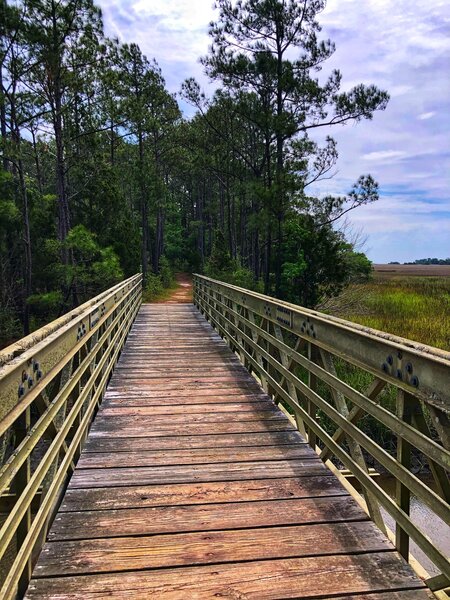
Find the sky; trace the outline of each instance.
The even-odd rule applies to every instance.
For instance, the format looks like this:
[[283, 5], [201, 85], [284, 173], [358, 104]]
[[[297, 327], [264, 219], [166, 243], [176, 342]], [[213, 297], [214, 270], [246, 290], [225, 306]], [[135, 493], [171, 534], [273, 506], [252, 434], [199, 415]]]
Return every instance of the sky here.
[[[391, 99], [386, 111], [375, 113], [373, 120], [330, 129], [321, 133], [333, 135], [338, 142], [339, 158], [334, 178], [316, 185], [315, 194], [345, 194], [361, 174], [371, 173], [380, 184], [380, 201], [349, 213], [348, 221], [351, 234], [365, 241], [362, 249], [374, 263], [403, 262], [427, 257], [450, 258], [450, 13], [447, 0], [329, 0], [319, 19], [322, 29], [321, 36], [336, 42], [336, 52], [324, 67], [324, 72], [339, 67], [343, 76], [343, 90], [360, 83], [374, 84], [390, 93]], [[155, 58], [160, 66], [168, 88], [173, 93], [179, 92], [183, 80], [194, 75], [208, 95], [215, 87], [206, 77], [198, 59], [208, 53], [208, 24], [217, 14], [210, 0], [96, 0], [102, 9], [106, 33], [125, 42], [136, 42], [149, 59]], [[179, 102], [187, 117], [191, 114], [189, 107]]]

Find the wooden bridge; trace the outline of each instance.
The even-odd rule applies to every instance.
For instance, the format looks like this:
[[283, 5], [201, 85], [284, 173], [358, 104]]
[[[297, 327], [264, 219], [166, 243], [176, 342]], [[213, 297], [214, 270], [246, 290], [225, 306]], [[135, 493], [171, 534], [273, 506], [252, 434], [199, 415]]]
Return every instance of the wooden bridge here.
[[[449, 355], [199, 276], [195, 277], [194, 304], [140, 305], [140, 276], [135, 276], [0, 354], [2, 462], [0, 477], [4, 517], [0, 533], [3, 584], [1, 598], [143, 598], [198, 599], [329, 598], [353, 600], [420, 600], [434, 591], [438, 598], [447, 598], [450, 570], [448, 557], [410, 518], [410, 494], [420, 498], [447, 527], [450, 521], [448, 469]], [[364, 432], [364, 419], [369, 416], [387, 428], [397, 443], [395, 454], [386, 452]], [[397, 478], [397, 496], [392, 500], [378, 484], [368, 459]], [[435, 483], [429, 486], [411, 472], [411, 460], [418, 451], [427, 461]], [[428, 574], [410, 554], [409, 541], [434, 567]], [[350, 370], [365, 375], [361, 391], [345, 382]], [[394, 390], [394, 410], [381, 407], [377, 398]], [[386, 529], [386, 512], [394, 519], [396, 532]]]

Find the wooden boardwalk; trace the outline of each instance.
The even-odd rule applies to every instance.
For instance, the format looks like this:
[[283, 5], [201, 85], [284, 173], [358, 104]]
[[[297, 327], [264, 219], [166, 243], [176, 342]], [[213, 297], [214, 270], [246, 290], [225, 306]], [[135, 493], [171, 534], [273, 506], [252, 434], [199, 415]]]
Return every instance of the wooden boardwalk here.
[[354, 600], [419, 600], [428, 597], [423, 585], [331, 473], [305, 443], [282, 412], [270, 400], [193, 305], [143, 305], [133, 327], [33, 575], [26, 598], [91, 599], [111, 598], [142, 599], [221, 599], [328, 598]]

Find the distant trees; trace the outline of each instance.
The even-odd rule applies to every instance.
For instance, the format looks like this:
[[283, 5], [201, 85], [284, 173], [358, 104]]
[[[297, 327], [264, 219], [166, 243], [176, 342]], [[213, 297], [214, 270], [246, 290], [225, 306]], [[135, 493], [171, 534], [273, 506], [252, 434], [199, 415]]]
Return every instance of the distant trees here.
[[426, 258], [422, 259], [418, 259], [412, 262], [406, 262], [402, 264], [409, 264], [430, 265], [450, 265], [450, 258], [443, 259], [433, 258]]
[[206, 271], [210, 275], [311, 306], [336, 293], [351, 280], [368, 274], [368, 261], [332, 226], [344, 213], [377, 198], [377, 183], [369, 176], [362, 176], [348, 194], [338, 197], [314, 198], [308, 191], [312, 183], [331, 175], [338, 155], [335, 141], [329, 136], [322, 147], [311, 136], [312, 130], [371, 117], [386, 106], [388, 95], [372, 86], [357, 86], [349, 92], [340, 92], [341, 74], [337, 71], [319, 81], [318, 73], [335, 48], [330, 41], [320, 41], [317, 19], [324, 1], [242, 0], [233, 5], [229, 0], [218, 0], [218, 21], [211, 25], [212, 51], [203, 61], [207, 73], [223, 86], [207, 99], [193, 78], [184, 82], [182, 95], [198, 108], [192, 120], [183, 119], [175, 98], [167, 90], [157, 62], [148, 60], [135, 43], [123, 44], [105, 37], [100, 10], [89, 0], [18, 0], [14, 3], [0, 0], [0, 124], [1, 128], [0, 215], [0, 344], [23, 334], [121, 278], [142, 269], [145, 278], [168, 268], [167, 260], [184, 270]]

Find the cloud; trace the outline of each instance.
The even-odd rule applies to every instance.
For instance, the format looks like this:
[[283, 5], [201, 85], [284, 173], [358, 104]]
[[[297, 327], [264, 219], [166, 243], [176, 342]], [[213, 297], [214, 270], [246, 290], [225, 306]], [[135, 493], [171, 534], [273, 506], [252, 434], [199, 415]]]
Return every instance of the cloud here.
[[436, 114], [434, 111], [429, 111], [431, 112], [426, 112], [419, 115], [418, 116], [417, 118], [420, 120], [427, 120], [431, 118]]
[[[334, 40], [337, 48], [334, 55], [323, 68], [324, 76], [336, 67], [343, 73], [343, 89], [349, 89], [359, 83], [374, 84], [390, 92], [391, 99], [386, 111], [375, 114], [373, 120], [317, 133], [318, 142], [330, 133], [337, 139], [340, 156], [337, 174], [333, 180], [316, 185], [314, 192], [344, 194], [360, 174], [370, 171], [380, 184], [380, 202], [350, 213], [350, 220], [366, 231], [369, 237], [370, 257], [377, 262], [392, 260], [410, 260], [430, 255], [448, 256], [450, 232], [450, 179], [450, 156], [448, 144], [450, 137], [450, 80], [447, 73], [450, 60], [450, 23], [447, 0], [328, 0], [327, 6], [319, 17], [322, 28], [321, 37]], [[161, 67], [170, 92], [178, 91], [183, 80], [190, 76], [196, 77], [205, 89], [209, 84], [197, 59], [208, 52], [208, 24], [215, 16], [211, 0], [100, 0], [107, 33], [128, 42], [136, 41], [149, 58], [155, 57]]]
[[408, 156], [406, 152], [402, 151], [390, 150], [382, 150], [380, 151], [371, 152], [362, 156], [363, 160], [373, 161], [398, 160], [402, 159]]

